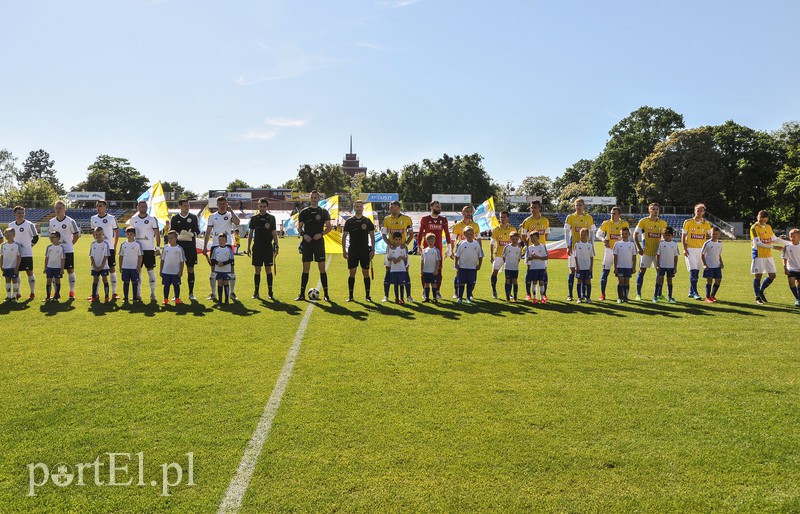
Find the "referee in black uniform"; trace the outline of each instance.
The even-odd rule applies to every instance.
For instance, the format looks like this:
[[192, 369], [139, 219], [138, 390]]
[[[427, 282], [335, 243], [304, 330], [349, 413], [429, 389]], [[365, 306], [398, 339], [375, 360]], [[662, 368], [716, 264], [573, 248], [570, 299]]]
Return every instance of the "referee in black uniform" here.
[[178, 203], [181, 212], [175, 215], [171, 218], [168, 230], [175, 230], [178, 234], [178, 245], [183, 249], [186, 261], [187, 277], [189, 292], [189, 300], [193, 301], [197, 300], [193, 294], [195, 279], [194, 267], [197, 263], [197, 254], [196, 237], [200, 234], [199, 223], [197, 216], [189, 212], [189, 203], [187, 199], [180, 199]]
[[370, 291], [370, 279], [369, 272], [374, 254], [374, 235], [375, 227], [373, 222], [368, 218], [363, 216], [364, 204], [359, 200], [354, 203], [355, 215], [347, 220], [344, 225], [342, 240], [343, 256], [348, 262], [349, 275], [348, 282], [349, 293], [348, 302], [352, 302], [357, 268], [360, 264], [362, 270], [367, 302], [371, 302]]
[[266, 268], [268, 295], [270, 300], [274, 299], [273, 294], [273, 280], [272, 269], [274, 258], [278, 254], [279, 248], [276, 229], [276, 221], [274, 216], [266, 211], [270, 202], [265, 198], [261, 198], [258, 202], [258, 208], [259, 212], [249, 219], [248, 230], [247, 255], [252, 257], [252, 264], [255, 268], [254, 277], [254, 290], [253, 299], [259, 299], [260, 273], [262, 265]]
[[308, 283], [310, 266], [312, 260], [317, 262], [324, 294], [324, 300], [329, 302], [327, 275], [325, 269], [325, 248], [323, 236], [331, 231], [330, 215], [328, 211], [319, 207], [319, 192], [315, 190], [310, 192], [310, 205], [299, 212], [297, 226], [302, 238], [301, 249], [303, 270], [301, 278], [300, 293], [295, 301], [304, 300], [306, 287]]

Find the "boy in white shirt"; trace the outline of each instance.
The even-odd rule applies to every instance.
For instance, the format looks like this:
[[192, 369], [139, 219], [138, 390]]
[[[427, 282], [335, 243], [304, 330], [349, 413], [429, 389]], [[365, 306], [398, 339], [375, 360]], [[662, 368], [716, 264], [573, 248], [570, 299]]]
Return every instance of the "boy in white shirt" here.
[[109, 303], [109, 281], [108, 283], [109, 269], [108, 260], [110, 253], [110, 249], [108, 245], [104, 240], [105, 233], [101, 227], [97, 227], [94, 231], [95, 241], [92, 242], [90, 249], [91, 271], [91, 275], [93, 279], [92, 288], [91, 302], [95, 302], [99, 301], [98, 290], [100, 277], [102, 277], [105, 295], [104, 299], [105, 303]]
[[572, 254], [575, 259], [575, 267], [577, 278], [577, 290], [578, 298], [577, 303], [591, 303], [591, 283], [595, 252], [593, 243], [589, 242], [589, 229], [584, 227], [579, 230], [580, 241], [575, 243]]
[[402, 242], [402, 235], [399, 231], [392, 234], [391, 245], [387, 251], [386, 258], [389, 267], [390, 275], [390, 284], [394, 285], [395, 299], [395, 303], [400, 304], [405, 304], [404, 296], [408, 258], [407, 247]]
[[462, 303], [465, 289], [467, 293], [466, 304], [471, 303], [472, 295], [477, 278], [477, 271], [480, 269], [484, 255], [480, 243], [474, 240], [474, 229], [468, 226], [463, 233], [467, 240], [459, 243], [455, 256], [455, 263], [458, 271], [459, 283], [459, 297], [456, 303]]
[[[505, 246], [503, 250], [503, 258], [505, 277], [505, 284], [506, 300], [515, 302], [517, 301], [518, 287], [519, 264], [522, 257], [522, 249], [519, 244], [519, 236], [517, 232], [510, 233], [511, 240], [511, 244]], [[512, 288], [513, 290], [513, 298], [512, 295]]]
[[663, 286], [665, 275], [668, 285], [668, 302], [674, 304], [676, 302], [673, 296], [673, 279], [678, 269], [677, 265], [680, 253], [677, 242], [673, 241], [674, 231], [673, 227], [667, 226], [663, 234], [663, 239], [659, 244], [656, 255], [656, 260], [657, 280], [655, 288], [653, 302], [657, 304], [659, 300], [663, 295]]
[[[65, 266], [65, 253], [63, 248], [60, 243], [61, 237], [60, 232], [54, 232], [49, 234], [50, 244], [45, 251], [45, 267], [43, 271], [47, 279], [46, 286], [46, 295], [45, 302], [51, 301], [58, 301], [60, 298], [61, 280]], [[55, 284], [55, 293], [51, 298], [51, 293], [53, 289], [53, 284]]]
[[629, 299], [630, 281], [638, 252], [637, 248], [634, 242], [630, 241], [630, 229], [626, 227], [621, 230], [621, 236], [622, 240], [617, 242], [614, 246], [613, 252], [614, 258], [614, 272], [618, 279], [618, 303], [628, 303]]
[[178, 231], [172, 230], [167, 233], [167, 244], [161, 252], [161, 264], [160, 271], [164, 292], [164, 296], [163, 305], [169, 305], [169, 294], [170, 286], [173, 286], [175, 295], [174, 299], [176, 306], [183, 303], [180, 297], [180, 288], [184, 265], [186, 260], [184, 250], [177, 243]]
[[126, 304], [129, 300], [129, 287], [133, 284], [133, 296], [134, 301], [140, 301], [138, 285], [139, 286], [141, 268], [143, 263], [143, 253], [141, 245], [136, 239], [136, 229], [129, 226], [126, 230], [126, 236], [127, 240], [120, 245], [119, 250], [120, 265], [122, 273], [124, 300]]
[[436, 274], [440, 263], [442, 259], [438, 249], [435, 245], [436, 241], [436, 235], [432, 233], [428, 233], [425, 237], [427, 245], [421, 252], [421, 272], [424, 291], [423, 296], [423, 302], [430, 302], [430, 290], [433, 289], [433, 302], [438, 303], [437, 297], [439, 293], [437, 287]]
[[706, 241], [703, 246], [701, 252], [701, 257], [703, 265], [703, 278], [707, 278], [705, 303], [716, 303], [716, 293], [720, 287], [724, 265], [721, 254], [722, 252], [722, 244], [719, 240], [721, 232], [718, 227], [713, 227], [711, 234], [711, 239]]
[[4, 232], [6, 240], [0, 247], [1, 264], [3, 276], [5, 277], [7, 296], [5, 302], [16, 301], [19, 290], [19, 269], [22, 259], [22, 249], [19, 244], [15, 242], [16, 231], [11, 228], [6, 228]]
[[229, 303], [230, 283], [229, 285], [230, 277], [234, 269], [234, 261], [235, 255], [231, 246], [227, 244], [228, 235], [223, 232], [218, 235], [219, 245], [212, 248], [211, 255], [211, 262], [216, 279], [217, 291], [217, 302], [222, 303], [224, 292], [225, 304]]
[[791, 244], [785, 245], [782, 255], [784, 271], [788, 278], [789, 287], [796, 299], [795, 306], [800, 307], [800, 229], [794, 227], [789, 233]]
[[[525, 278], [527, 295], [525, 300], [529, 300], [533, 303], [547, 303], [546, 289], [547, 283], [545, 277], [549, 255], [546, 246], [540, 243], [540, 236], [538, 231], [534, 231], [529, 234], [529, 240], [531, 244], [527, 246], [525, 259], [528, 266], [528, 270]], [[537, 283], [539, 287], [539, 292], [540, 300], [536, 296], [536, 287]]]

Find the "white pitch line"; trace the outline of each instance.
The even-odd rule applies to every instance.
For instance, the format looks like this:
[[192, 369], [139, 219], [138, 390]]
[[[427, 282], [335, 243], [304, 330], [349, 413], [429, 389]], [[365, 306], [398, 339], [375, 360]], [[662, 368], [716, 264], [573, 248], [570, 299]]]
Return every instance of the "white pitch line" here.
[[[286, 356], [283, 367], [255, 430], [248, 443], [236, 473], [229, 484], [224, 498], [219, 506], [218, 513], [237, 513], [241, 507], [244, 496], [249, 486], [256, 464], [272, 426], [274, 418], [277, 412], [291, 376], [308, 323], [315, 304], [311, 301], [306, 310]], [[326, 263], [326, 274], [330, 262], [329, 258]], [[320, 288], [322, 283], [318, 282], [316, 288]]]

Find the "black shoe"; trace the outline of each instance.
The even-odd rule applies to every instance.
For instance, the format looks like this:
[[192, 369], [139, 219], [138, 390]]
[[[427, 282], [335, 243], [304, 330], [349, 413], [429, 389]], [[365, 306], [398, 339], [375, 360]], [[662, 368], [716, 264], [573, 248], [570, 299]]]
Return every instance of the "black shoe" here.
[[760, 297], [763, 303], [768, 303], [767, 299], [763, 292], [763, 290], [760, 295]]
[[346, 302], [353, 302], [354, 300], [353, 296], [349, 296], [346, 300]]
[[305, 296], [304, 294], [300, 294], [301, 295], [297, 295], [299, 296], [295, 298], [295, 301], [303, 301], [305, 300]]
[[268, 294], [268, 299], [270, 300], [274, 300], [274, 297], [272, 292], [270, 291]]
[[252, 296], [251, 298], [254, 299], [260, 299], [259, 293], [257, 292], [255, 292]]
[[332, 303], [329, 296], [325, 295], [323, 298], [325, 302]]
[[369, 303], [373, 303], [373, 301], [370, 296], [366, 296], [365, 301]]

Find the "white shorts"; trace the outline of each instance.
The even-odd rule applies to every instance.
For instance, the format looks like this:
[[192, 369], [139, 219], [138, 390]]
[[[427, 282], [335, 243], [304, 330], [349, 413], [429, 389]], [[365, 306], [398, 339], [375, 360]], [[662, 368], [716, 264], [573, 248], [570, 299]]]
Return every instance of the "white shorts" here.
[[644, 254], [640, 258], [640, 262], [639, 269], [646, 268], [657, 268], [657, 257]]
[[702, 248], [687, 248], [688, 256], [685, 257], [686, 267], [687, 265], [687, 271], [698, 270], [703, 270], [702, 255]]
[[499, 271], [503, 270], [504, 264], [504, 262], [503, 257], [494, 257], [493, 264], [493, 271]]
[[609, 248], [604, 248], [604, 252], [602, 266], [602, 270], [610, 270], [613, 268], [614, 258], [613, 249]]
[[569, 255], [568, 258], [568, 266], [570, 269], [574, 269], [576, 266], [575, 258], [574, 255]]
[[753, 258], [751, 264], [751, 273], [755, 274], [771, 273], [776, 274], [776, 267], [775, 262], [773, 258]]

